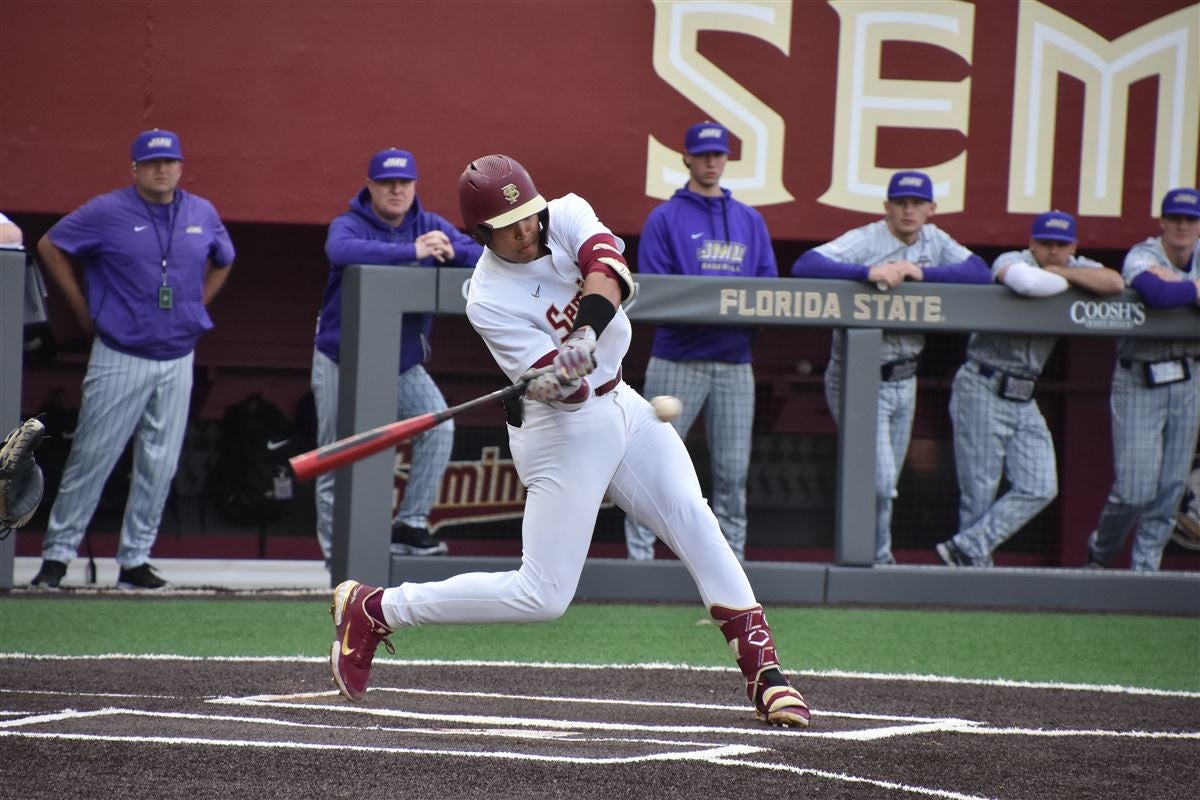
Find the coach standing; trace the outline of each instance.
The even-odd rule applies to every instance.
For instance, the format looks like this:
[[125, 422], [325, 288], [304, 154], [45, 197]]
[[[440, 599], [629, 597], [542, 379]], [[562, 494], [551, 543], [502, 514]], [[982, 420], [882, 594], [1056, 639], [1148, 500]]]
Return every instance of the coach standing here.
[[[331, 266], [318, 319], [311, 378], [318, 419], [318, 443], [325, 446], [336, 439], [343, 278], [347, 267], [354, 264], [435, 267], [439, 265], [473, 267], [483, 252], [482, 247], [440, 215], [424, 209], [417, 195], [418, 166], [412, 152], [389, 147], [376, 153], [368, 163], [366, 185], [350, 199], [348, 209], [335, 218], [329, 228], [325, 249]], [[441, 555], [449, 550], [445, 542], [434, 538], [428, 531], [428, 516], [434, 504], [453, 449], [454, 427], [451, 419], [417, 437], [413, 442], [411, 467], [403, 498], [392, 519], [391, 552], [402, 555]], [[433, 314], [404, 314], [401, 326], [401, 350], [397, 381], [397, 419], [444, 411], [447, 407], [443, 394], [422, 364], [430, 357]], [[328, 565], [332, 555], [334, 476], [326, 473], [316, 480], [317, 537]]]
[[[131, 148], [133, 185], [96, 197], [55, 224], [36, 246], [42, 261], [84, 331], [96, 333], [84, 381], [79, 422], [43, 543], [43, 564], [32, 585], [57, 589], [93, 515], [105, 482], [130, 437], [136, 432], [131, 487], [120, 534], [118, 586], [123, 589], [159, 589], [167, 584], [147, 563], [182, 446], [193, 379], [193, 351], [199, 336], [214, 326], [205, 308], [226, 281], [235, 250], [212, 203], [178, 188], [184, 158], [177, 134], [156, 128], [138, 135]], [[75, 264], [83, 267], [84, 288], [76, 278]]]
[[[713, 481], [712, 508], [736, 557], [743, 561], [746, 539], [746, 492], [755, 405], [755, 389], [751, 347], [757, 332], [754, 328], [709, 325], [659, 326], [655, 335], [643, 387], [644, 396], [673, 395], [682, 401], [683, 413], [671, 423], [684, 439], [703, 406], [711, 456]], [[776, 261], [766, 224], [758, 211], [732, 197], [731, 192], [720, 185], [729, 152], [727, 129], [715, 122], [700, 122], [686, 131], [684, 163], [690, 173], [687, 184], [650, 212], [640, 238], [637, 269], [640, 273], [703, 276], [724, 279], [755, 277], [777, 278]], [[627, 518], [625, 528], [628, 556], [636, 561], [654, 558], [654, 533]]]
[[[1200, 342], [1189, 340], [1125, 338], [1118, 341], [1110, 400], [1116, 477], [1099, 520], [1089, 540], [1088, 567], [1106, 567], [1114, 560], [1135, 522], [1138, 527], [1130, 564], [1133, 570], [1157, 570], [1184, 491], [1200, 431]], [[1161, 205], [1161, 234], [1134, 246], [1127, 255], [1121, 272], [1127, 284], [1139, 292], [1151, 308], [1194, 307], [1200, 302], [1200, 192], [1190, 187], [1169, 190]]]

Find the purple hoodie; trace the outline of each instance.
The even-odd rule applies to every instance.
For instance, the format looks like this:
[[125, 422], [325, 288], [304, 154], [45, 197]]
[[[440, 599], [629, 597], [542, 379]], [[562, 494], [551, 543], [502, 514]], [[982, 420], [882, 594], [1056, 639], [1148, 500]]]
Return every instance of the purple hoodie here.
[[[441, 230], [450, 238], [455, 252], [454, 259], [443, 266], [475, 266], [483, 248], [436, 213], [422, 210], [419, 198], [414, 197], [413, 204], [399, 226], [393, 228], [377, 216], [372, 208], [369, 191], [364, 187], [349, 203], [349, 210], [336, 217], [330, 225], [325, 249], [331, 265], [318, 322], [316, 345], [318, 350], [335, 362], [339, 362], [342, 283], [345, 267], [353, 264], [411, 266], [439, 266], [432, 256], [417, 261], [415, 239], [432, 230]], [[399, 374], [426, 360], [430, 353], [429, 336], [432, 326], [433, 314], [409, 314], [403, 316]]]
[[[778, 277], [777, 266], [769, 234], [761, 215], [753, 208], [732, 198], [730, 191], [722, 188], [722, 197], [705, 197], [685, 187], [675, 192], [672, 198], [653, 209], [646, 221], [639, 243], [637, 268], [639, 273], [705, 276], [716, 278]], [[730, 363], [751, 362], [751, 345], [757, 333], [757, 328], [704, 325], [662, 325], [656, 330], [652, 350], [653, 356], [676, 361], [718, 361]]]

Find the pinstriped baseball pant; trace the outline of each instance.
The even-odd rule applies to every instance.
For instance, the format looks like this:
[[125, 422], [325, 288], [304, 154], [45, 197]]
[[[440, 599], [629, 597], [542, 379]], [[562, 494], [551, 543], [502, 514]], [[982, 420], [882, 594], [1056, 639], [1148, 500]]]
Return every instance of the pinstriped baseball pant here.
[[[1051, 502], [1057, 494], [1056, 457], [1052, 438], [1036, 401], [1022, 402], [1005, 399], [996, 394], [1001, 375], [985, 377], [970, 365], [962, 365], [953, 382], [949, 409], [953, 424], [956, 465], [960, 494], [960, 530], [952, 539], [954, 544], [974, 559], [977, 565], [990, 565], [993, 551], [1019, 530]], [[995, 498], [1002, 472], [1008, 479], [1010, 488], [1001, 498]]]
[[82, 403], [77, 427], [43, 542], [43, 558], [68, 563], [73, 559], [98, 504], [105, 483], [131, 435], [136, 435], [133, 451], [133, 471], [116, 560], [121, 567], [136, 567], [148, 561], [182, 448], [193, 380], [193, 355], [162, 361], [131, 356], [107, 347], [97, 338], [94, 342], [83, 385]]
[[[881, 382], [877, 418], [875, 489], [877, 518], [875, 564], [895, 563], [891, 545], [891, 525], [894, 498], [898, 496], [897, 485], [909, 446], [915, 413], [917, 381], [916, 376], [901, 380]], [[832, 360], [827, 369], [824, 386], [826, 400], [835, 421], [840, 425], [841, 364]]]
[[[645, 375], [644, 396], [673, 395], [682, 400], [683, 412], [672, 424], [683, 440], [703, 407], [710, 453], [713, 482], [711, 506], [724, 535], [738, 559], [743, 561], [746, 539], [746, 483], [750, 458], [755, 399], [754, 375], [750, 363], [738, 364], [710, 361], [681, 362], [651, 357]], [[649, 529], [627, 518], [624, 529], [630, 559], [643, 560], [654, 558], [655, 536]]]
[[[394, 522], [420, 528], [427, 527], [429, 514], [436, 500], [442, 477], [448, 464], [453, 446], [454, 428], [453, 420], [448, 420], [417, 437], [412, 441], [412, 461], [403, 499], [394, 516]], [[336, 440], [337, 405], [339, 377], [339, 365], [314, 348], [311, 383], [318, 417], [318, 444], [324, 445]], [[397, 377], [397, 420], [443, 410], [447, 407], [443, 395], [422, 365], [417, 365]], [[334, 475], [326, 474], [317, 478], [315, 487], [318, 539], [326, 560], [331, 559], [334, 491]]]
[[1110, 399], [1114, 453], [1115, 480], [1089, 543], [1091, 557], [1103, 564], [1111, 563], [1121, 549], [1131, 528], [1137, 522], [1138, 532], [1133, 545], [1131, 568], [1135, 570], [1157, 570], [1175, 519], [1190, 470], [1200, 428], [1200, 364], [1192, 359], [1190, 380], [1154, 388], [1146, 386], [1138, 364], [1131, 369], [1115, 365]]

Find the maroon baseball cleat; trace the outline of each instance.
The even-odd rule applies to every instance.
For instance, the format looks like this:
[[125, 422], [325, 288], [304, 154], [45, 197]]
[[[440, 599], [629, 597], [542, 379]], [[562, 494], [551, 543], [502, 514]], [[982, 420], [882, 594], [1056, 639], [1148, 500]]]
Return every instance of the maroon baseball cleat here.
[[783, 685], [764, 686], [755, 701], [755, 718], [766, 723], [785, 727], [809, 727], [811, 720], [811, 713], [803, 697], [796, 689], [785, 682]]
[[333, 677], [343, 696], [358, 703], [364, 699], [367, 689], [373, 657], [381, 641], [390, 654], [395, 654], [394, 647], [387, 638], [394, 631], [370, 616], [365, 607], [366, 600], [383, 589], [365, 585], [348, 579], [339, 584], [335, 590], [330, 611], [335, 627], [335, 640], [332, 645], [330, 663]]

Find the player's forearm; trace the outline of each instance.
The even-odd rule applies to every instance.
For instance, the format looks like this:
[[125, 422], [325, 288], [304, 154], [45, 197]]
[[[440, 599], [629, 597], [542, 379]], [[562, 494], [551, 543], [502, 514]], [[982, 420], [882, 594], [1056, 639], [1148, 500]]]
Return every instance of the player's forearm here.
[[842, 262], [829, 258], [814, 249], [806, 252], [795, 262], [791, 269], [791, 276], [801, 278], [843, 279], [856, 280], [868, 280], [869, 269], [867, 265]]
[[1199, 290], [1196, 281], [1165, 281], [1149, 272], [1143, 272], [1132, 281], [1131, 286], [1138, 291], [1152, 308], [1168, 309], [1197, 304]]
[[52, 242], [47, 234], [36, 244], [40, 262], [51, 279], [61, 290], [69, 307], [75, 315], [81, 319], [89, 314], [87, 301], [76, 277], [74, 268], [68, 256]]
[[973, 254], [962, 262], [932, 267], [928, 267], [923, 270], [924, 280], [934, 282], [973, 284], [990, 284], [992, 280], [991, 272], [986, 262], [979, 256]]
[[10, 222], [0, 223], [0, 245], [20, 245], [22, 242], [22, 231], [18, 226]]
[[1070, 267], [1050, 267], [1046, 269], [1065, 278], [1070, 284], [1100, 296], [1110, 296], [1118, 294], [1125, 288], [1124, 281], [1118, 272], [1112, 269], [1104, 268]]
[[228, 278], [231, 264], [223, 267], [217, 267], [211, 260], [206, 264], [202, 295], [203, 304], [208, 305], [221, 289]]

